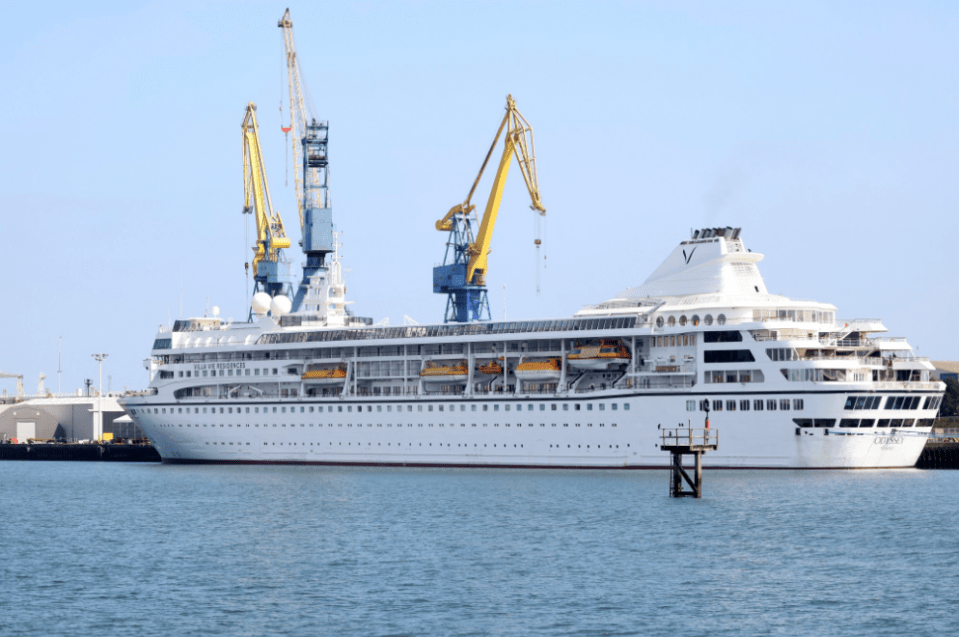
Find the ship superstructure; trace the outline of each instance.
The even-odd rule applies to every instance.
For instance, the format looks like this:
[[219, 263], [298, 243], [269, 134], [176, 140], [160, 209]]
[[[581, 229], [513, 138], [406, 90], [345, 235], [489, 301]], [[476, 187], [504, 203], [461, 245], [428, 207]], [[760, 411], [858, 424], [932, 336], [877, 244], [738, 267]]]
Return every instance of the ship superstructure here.
[[123, 399], [126, 409], [168, 462], [291, 463], [428, 466], [665, 468], [669, 458], [658, 447], [660, 427], [700, 426], [709, 407], [711, 423], [723, 432], [719, 450], [704, 457], [705, 466], [739, 468], [868, 468], [913, 466], [926, 440], [945, 388], [930, 378], [931, 363], [915, 354], [904, 338], [884, 338], [886, 329], [879, 319], [837, 320], [834, 305], [769, 294], [757, 266], [764, 256], [745, 250], [738, 228], [698, 230], [679, 245], [643, 284], [564, 319], [375, 327], [344, 312], [338, 264], [311, 280], [302, 312], [269, 314], [260, 306], [255, 323], [230, 323], [210, 318], [180, 320], [156, 334], [150, 360], [152, 381], [149, 395]]

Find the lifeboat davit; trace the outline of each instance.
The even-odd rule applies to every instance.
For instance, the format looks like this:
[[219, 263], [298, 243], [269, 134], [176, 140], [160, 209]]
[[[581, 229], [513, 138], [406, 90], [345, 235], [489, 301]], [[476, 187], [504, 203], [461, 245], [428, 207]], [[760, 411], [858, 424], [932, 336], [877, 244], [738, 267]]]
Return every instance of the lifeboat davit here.
[[469, 372], [465, 360], [451, 365], [436, 365], [431, 361], [427, 361], [425, 366], [420, 373], [421, 378], [425, 381], [431, 383], [466, 383], [468, 378]]
[[346, 380], [347, 373], [345, 364], [332, 368], [326, 368], [308, 369], [301, 377], [304, 381], [313, 384], [341, 384]]
[[542, 361], [526, 361], [522, 362], [516, 367], [515, 372], [516, 377], [525, 382], [558, 382], [562, 374], [562, 366], [561, 359], [557, 358], [552, 358]]
[[622, 367], [630, 362], [631, 358], [630, 352], [620, 339], [603, 339], [599, 341], [591, 341], [584, 343], [577, 343], [574, 349], [570, 351], [567, 359], [570, 366], [576, 369], [584, 371], [603, 371]]

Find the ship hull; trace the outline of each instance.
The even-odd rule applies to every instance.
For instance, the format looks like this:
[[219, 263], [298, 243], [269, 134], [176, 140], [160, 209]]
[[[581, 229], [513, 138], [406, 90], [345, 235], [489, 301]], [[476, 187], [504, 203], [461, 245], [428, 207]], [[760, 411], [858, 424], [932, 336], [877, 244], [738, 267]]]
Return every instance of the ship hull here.
[[[512, 396], [437, 400], [368, 400], [228, 401], [234, 412], [219, 413], [226, 401], [187, 406], [148, 399], [128, 400], [126, 407], [151, 439], [166, 463], [306, 464], [327, 465], [566, 468], [601, 469], [667, 469], [670, 455], [658, 449], [660, 427], [702, 426], [703, 413], [686, 411], [687, 400], [695, 394], [657, 396], [611, 393], [601, 398]], [[914, 466], [928, 436], [928, 428], [850, 430], [798, 428], [792, 418], [802, 412], [747, 412], [711, 414], [711, 425], [720, 431], [719, 449], [702, 457], [707, 468], [752, 469], [843, 469], [902, 468]], [[805, 412], [842, 409], [846, 393], [805, 394]], [[908, 414], [916, 419], [933, 417], [919, 409]]]

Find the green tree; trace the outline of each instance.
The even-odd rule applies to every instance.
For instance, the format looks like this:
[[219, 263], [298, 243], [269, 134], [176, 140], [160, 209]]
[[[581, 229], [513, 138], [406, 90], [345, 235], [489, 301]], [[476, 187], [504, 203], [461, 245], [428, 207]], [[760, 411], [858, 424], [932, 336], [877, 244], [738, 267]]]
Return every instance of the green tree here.
[[955, 380], [945, 380], [946, 386], [946, 391], [940, 408], [939, 417], [955, 417], [959, 416], [959, 383]]

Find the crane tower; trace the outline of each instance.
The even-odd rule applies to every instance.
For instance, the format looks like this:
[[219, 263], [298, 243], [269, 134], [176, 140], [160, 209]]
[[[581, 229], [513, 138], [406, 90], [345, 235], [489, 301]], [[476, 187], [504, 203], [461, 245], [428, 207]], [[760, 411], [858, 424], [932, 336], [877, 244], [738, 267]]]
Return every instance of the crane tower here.
[[295, 46], [289, 8], [278, 22], [278, 27], [282, 29], [285, 43], [288, 78], [295, 180], [302, 235], [301, 246], [306, 257], [302, 282], [295, 291], [292, 306], [294, 312], [300, 309], [312, 276], [326, 270], [326, 256], [334, 251], [334, 228], [329, 188], [328, 136], [329, 132], [329, 122], [315, 119], [308, 111], [308, 95], [305, 90]]

